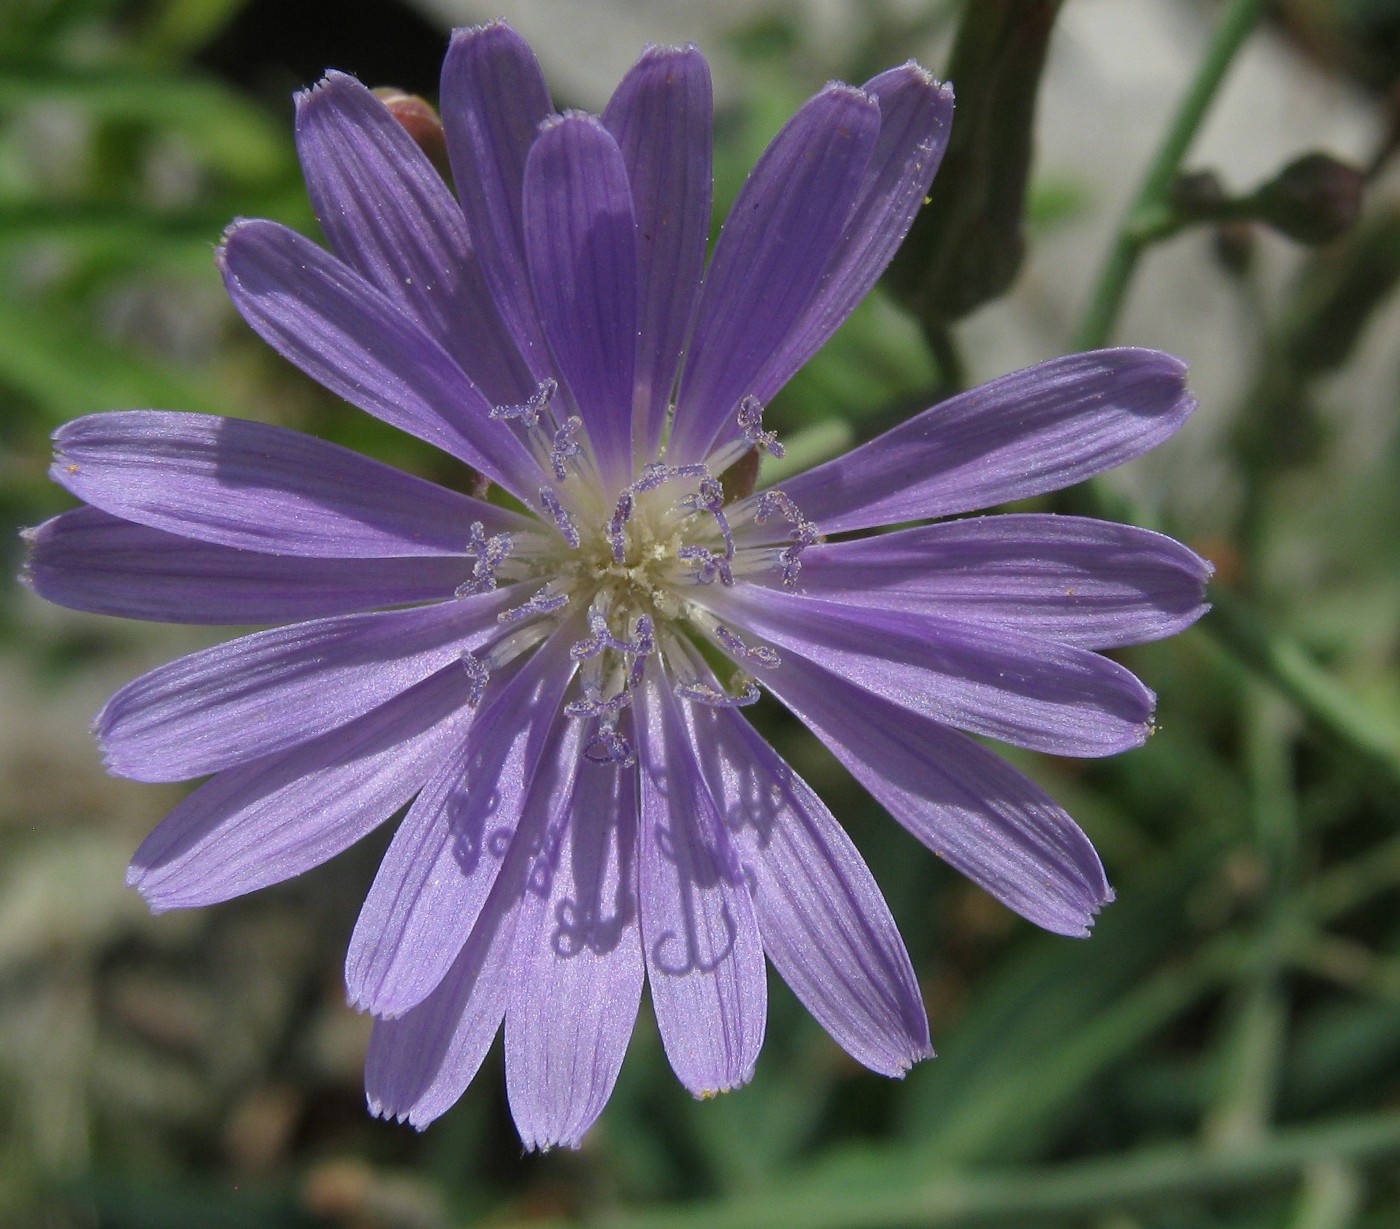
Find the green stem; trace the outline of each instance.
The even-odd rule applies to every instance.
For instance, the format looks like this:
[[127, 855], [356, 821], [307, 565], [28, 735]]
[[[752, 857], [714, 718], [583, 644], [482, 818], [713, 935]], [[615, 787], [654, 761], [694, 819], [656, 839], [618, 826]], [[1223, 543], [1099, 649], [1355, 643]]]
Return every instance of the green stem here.
[[1077, 338], [1076, 349], [1096, 349], [1108, 343], [1138, 259], [1155, 232], [1160, 232], [1174, 178], [1239, 48], [1269, 0], [1233, 0], [1219, 24], [1194, 79], [1125, 218], [1106, 261]]
[[1324, 732], [1362, 758], [1393, 785], [1400, 785], [1400, 737], [1387, 722], [1373, 713], [1315, 664], [1299, 644], [1265, 628], [1248, 604], [1221, 588], [1214, 588], [1211, 595], [1215, 607], [1202, 625], [1235, 659], [1264, 678], [1290, 700]]
[[847, 1175], [849, 1182], [832, 1181], [840, 1174], [827, 1174], [825, 1179], [748, 1194], [736, 1201], [608, 1217], [597, 1223], [616, 1229], [762, 1229], [777, 1224], [796, 1224], [808, 1229], [868, 1229], [915, 1224], [928, 1229], [996, 1223], [1023, 1223], [1027, 1217], [1072, 1215], [1130, 1205], [1146, 1206], [1173, 1196], [1232, 1192], [1296, 1182], [1303, 1173], [1323, 1163], [1358, 1163], [1400, 1155], [1400, 1114], [1394, 1111], [1281, 1130], [1248, 1147], [1227, 1149], [1192, 1146], [1165, 1146], [1073, 1164], [1008, 1170], [961, 1177], [922, 1178], [905, 1166], [872, 1183], [867, 1165]]

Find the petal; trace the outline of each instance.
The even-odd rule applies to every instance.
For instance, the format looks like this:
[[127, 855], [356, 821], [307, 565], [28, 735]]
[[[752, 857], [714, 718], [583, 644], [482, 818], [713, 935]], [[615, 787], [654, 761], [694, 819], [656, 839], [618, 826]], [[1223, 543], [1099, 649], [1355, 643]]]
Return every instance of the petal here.
[[459, 940], [460, 951], [434, 992], [403, 1017], [375, 1020], [366, 1059], [365, 1079], [368, 1108], [377, 1116], [408, 1122], [420, 1130], [451, 1107], [461, 1096], [478, 1071], [501, 1024], [516, 972], [511, 942], [517, 916], [518, 894], [494, 893], [463, 944]]
[[851, 87], [833, 84], [814, 96], [782, 129], [757, 163], [736, 200], [718, 240], [699, 305], [695, 329], [680, 388], [667, 458], [675, 463], [702, 462], [715, 438], [733, 426], [739, 401], [758, 386], [779, 347], [810, 306], [845, 229], [879, 133], [879, 109], [873, 98]]
[[647, 459], [658, 457], [683, 348], [701, 288], [712, 202], [712, 91], [708, 64], [695, 46], [680, 48], [649, 47], [619, 85], [601, 117], [622, 149], [636, 212], [640, 317], [636, 345], [635, 449]]
[[1197, 405], [1185, 388], [1186, 365], [1169, 355], [1143, 349], [1117, 349], [1066, 356], [1008, 375], [949, 399], [845, 455], [785, 482], [783, 489], [825, 534], [905, 521], [958, 514], [1063, 488], [1105, 471], [1149, 450], [1176, 431]]
[[1053, 932], [1073, 936], [1086, 935], [1099, 908], [1113, 899], [1101, 865], [1088, 839], [1068, 815], [1033, 782], [972, 739], [861, 689], [814, 665], [792, 657], [765, 679], [771, 690], [818, 735], [871, 795], [933, 852], [1029, 921]]
[[450, 599], [467, 569], [462, 559], [448, 556], [413, 556], [383, 559], [321, 559], [260, 553], [209, 544], [126, 521], [86, 506], [65, 513], [24, 534], [30, 550], [22, 580], [43, 598], [70, 608], [128, 618], [177, 623], [226, 625], [289, 622], [386, 606]]
[[525, 243], [531, 279], [543, 326], [559, 369], [572, 392], [605, 481], [616, 489], [632, 478], [631, 423], [637, 329], [636, 225], [625, 164], [616, 142], [599, 119], [577, 112], [545, 122], [528, 158], [524, 183]]
[[526, 160], [539, 126], [553, 110], [541, 69], [526, 41], [501, 20], [454, 32], [441, 73], [441, 112], [456, 186], [482, 272], [500, 313], [537, 382], [552, 376], [552, 365], [532, 297], [525, 254], [522, 190]]
[[1176, 540], [1147, 530], [1091, 519], [1066, 516], [1029, 514], [993, 516], [946, 522], [807, 548], [801, 555], [800, 586], [817, 597], [869, 607], [927, 612], [961, 621], [994, 625], [1091, 650], [1163, 639], [1193, 624], [1208, 608], [1203, 594], [1212, 566]]
[[472, 249], [462, 211], [442, 178], [419, 147], [370, 90], [346, 74], [331, 71], [317, 87], [297, 94], [297, 145], [312, 205], [334, 252], [415, 319], [456, 360], [493, 404], [517, 404], [529, 397], [536, 385], [495, 307]]
[[300, 746], [221, 773], [181, 802], [136, 851], [127, 882], [141, 891], [154, 911], [215, 903], [288, 879], [329, 859], [380, 824], [417, 792], [449, 747], [460, 738], [469, 719], [467, 675], [458, 668], [448, 668], [349, 725]]
[[96, 726], [110, 772], [144, 781], [175, 781], [212, 773], [306, 742], [346, 725], [422, 681], [499, 633], [496, 615], [512, 602], [509, 590], [426, 607], [382, 613], [349, 615], [260, 632], [189, 655], [151, 671], [117, 691], [98, 716]]
[[765, 404], [827, 340], [871, 290], [901, 244], [925, 198], [946, 149], [953, 112], [953, 88], [934, 79], [913, 61], [878, 75], [861, 88], [878, 101], [881, 128], [860, 195], [853, 208], [846, 231], [831, 258], [827, 274], [816, 297], [771, 360], [752, 392]]
[[746, 585], [707, 599], [716, 614], [782, 650], [784, 663], [792, 656], [807, 658], [861, 688], [941, 723], [1036, 750], [1071, 756], [1104, 756], [1142, 745], [1150, 732], [1154, 697], [1126, 668], [1094, 653], [996, 627], [963, 623], [920, 612], [863, 608]]
[[669, 687], [654, 670], [643, 688], [639, 731], [640, 811], [639, 887], [642, 935], [652, 999], [666, 1054], [678, 1078], [695, 1096], [706, 1096], [736, 1087], [750, 1080], [762, 1041], [766, 1015], [766, 986], [761, 942], [750, 896], [734, 849], [717, 808], [704, 781]]
[[352, 1004], [381, 1016], [399, 1015], [423, 1000], [442, 980], [484, 905], [521, 818], [529, 790], [546, 758], [551, 780], [577, 769], [579, 722], [556, 718], [574, 667], [567, 648], [579, 637], [556, 634], [502, 682], [491, 683], [478, 716], [462, 745], [445, 758], [395, 834], [360, 913], [347, 954], [346, 983]]
[[523, 900], [515, 936], [514, 979], [506, 1017], [505, 1061], [510, 1104], [517, 1127], [526, 1148], [575, 1147], [601, 1112], [615, 1083], [638, 1012], [644, 971], [636, 904], [636, 777], [630, 769], [588, 764], [576, 775], [572, 799], [557, 819], [558, 835], [538, 861]]
[[266, 424], [210, 415], [138, 410], [95, 414], [69, 422], [54, 435], [53, 479], [79, 498], [121, 518], [219, 545], [280, 554], [339, 558], [466, 553], [471, 523], [480, 520], [489, 533], [532, 528], [533, 522], [302, 433]]
[[824, 804], [740, 714], [731, 709], [690, 705], [689, 722], [706, 776], [751, 877], [753, 900], [766, 954], [803, 1004], [844, 1049], [868, 1068], [897, 1077], [919, 1060], [932, 1055], [928, 1024], [914, 970], [887, 904], [861, 856]]
[[225, 284], [237, 310], [269, 345], [337, 396], [454, 456], [514, 492], [534, 493], [530, 480], [537, 468], [508, 426], [490, 419], [491, 405], [443, 349], [395, 303], [358, 274], [298, 233], [270, 221], [243, 221], [230, 228], [219, 253]]

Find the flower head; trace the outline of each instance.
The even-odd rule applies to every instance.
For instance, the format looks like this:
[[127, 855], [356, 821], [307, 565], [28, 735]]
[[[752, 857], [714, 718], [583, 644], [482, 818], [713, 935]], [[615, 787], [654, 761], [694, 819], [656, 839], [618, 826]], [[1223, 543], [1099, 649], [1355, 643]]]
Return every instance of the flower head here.
[[112, 771], [151, 782], [209, 776], [138, 849], [129, 877], [156, 909], [211, 904], [316, 866], [410, 803], [364, 905], [346, 963], [351, 1000], [377, 1017], [366, 1074], [372, 1108], [423, 1125], [461, 1096], [504, 1020], [510, 1104], [527, 1145], [576, 1144], [609, 1097], [647, 981], [671, 1066], [698, 1096], [749, 1079], [765, 1028], [765, 955], [839, 1044], [868, 1067], [894, 1076], [932, 1051], [918, 985], [889, 911], [857, 851], [821, 802], [741, 712], [767, 690], [806, 722], [884, 807], [934, 851], [1037, 925], [1081, 935], [1111, 894], [1090, 842], [1051, 798], [969, 735], [1067, 755], [1100, 756], [1139, 745], [1150, 731], [1152, 693], [1098, 650], [1171, 634], [1200, 616], [1207, 565], [1170, 538], [1098, 521], [1035, 514], [952, 520], [859, 538], [849, 532], [945, 516], [1057, 489], [1135, 456], [1173, 433], [1193, 408], [1179, 361], [1148, 350], [1111, 350], [1052, 361], [972, 390], [777, 488], [752, 490], [755, 458], [782, 451], [762, 408], [873, 286], [922, 203], [947, 138], [952, 94], [915, 64], [817, 93], [773, 140], [739, 195], [707, 267], [711, 109], [707, 64], [695, 48], [647, 49], [600, 116], [554, 113], [536, 61], [518, 34], [501, 22], [456, 33], [443, 70], [442, 116], [457, 196], [371, 91], [337, 73], [298, 98], [298, 149], [331, 252], [268, 220], [235, 223], [218, 256], [234, 305], [270, 345], [344, 399], [441, 449], [506, 494], [497, 500], [457, 493], [297, 432], [209, 416], [141, 411], [92, 415], [58, 431], [54, 477], [88, 505], [33, 530], [28, 580], [45, 597], [80, 609], [175, 622], [277, 625], [153, 670], [116, 693], [97, 726]]

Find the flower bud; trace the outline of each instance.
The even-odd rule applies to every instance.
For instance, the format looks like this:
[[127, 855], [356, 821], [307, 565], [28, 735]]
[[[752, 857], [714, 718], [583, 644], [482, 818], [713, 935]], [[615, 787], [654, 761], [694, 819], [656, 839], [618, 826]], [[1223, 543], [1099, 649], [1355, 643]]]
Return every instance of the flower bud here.
[[1341, 236], [1355, 224], [1360, 214], [1364, 177], [1361, 171], [1325, 153], [1313, 152], [1296, 159], [1255, 192], [1254, 202], [1260, 219], [1297, 242], [1311, 246], [1325, 244]]
[[372, 91], [446, 179], [449, 173], [449, 165], [443, 125], [436, 109], [420, 96], [408, 94], [395, 87], [377, 87]]

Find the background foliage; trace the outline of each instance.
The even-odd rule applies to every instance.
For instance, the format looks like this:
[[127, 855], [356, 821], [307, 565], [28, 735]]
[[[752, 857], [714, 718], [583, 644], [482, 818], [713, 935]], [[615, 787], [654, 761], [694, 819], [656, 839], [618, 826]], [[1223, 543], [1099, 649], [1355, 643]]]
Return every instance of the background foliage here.
[[[1195, 32], [1199, 49], [1117, 175], [1123, 194], [1145, 173], [1125, 215], [1095, 199], [1096, 186], [1032, 162], [1041, 61], [1073, 53], [1056, 21], [1114, 22], [1117, 0], [862, 5], [858, 39], [820, 44], [817, 5], [756, 9], [711, 46], [739, 82], [720, 113], [718, 196], [727, 203], [756, 153], [795, 103], [831, 72], [856, 80], [916, 53], [960, 86], [956, 152], [888, 284], [773, 406], [793, 459], [803, 464], [887, 426], [969, 379], [1110, 338], [1167, 345], [1183, 334], [1170, 317], [1146, 328], [1176, 257], [1195, 270], [1207, 331], [1232, 340], [1197, 367], [1209, 403], [1173, 462], [1033, 506], [1114, 514], [1177, 532], [1218, 563], [1217, 610], [1191, 634], [1126, 655], [1159, 692], [1161, 728], [1143, 751], [1101, 764], [1022, 758], [1097, 841], [1119, 895], [1087, 943], [1038, 934], [921, 852], [792, 721], [765, 709], [771, 738], [848, 825], [887, 893], [920, 972], [941, 1056], [895, 1085], [857, 1069], [775, 983], [767, 1043], [752, 1087], [700, 1105], [674, 1084], [645, 1011], [614, 1100], [580, 1152], [521, 1157], [494, 1057], [458, 1107], [423, 1135], [366, 1117], [358, 1081], [367, 1025], [342, 1004], [339, 960], [383, 836], [296, 883], [197, 914], [152, 918], [120, 882], [126, 856], [177, 793], [104, 778], [86, 721], [115, 683], [212, 637], [47, 609], [16, 587], [0, 597], [0, 1223], [49, 1229], [342, 1226], [353, 1229], [578, 1223], [657, 1227], [980, 1225], [1153, 1229], [1390, 1227], [1400, 1222], [1400, 485], [1393, 285], [1400, 274], [1400, 195], [1388, 174], [1399, 137], [1400, 6], [1392, 0], [1154, 1]], [[65, 506], [45, 477], [48, 432], [76, 414], [132, 405], [226, 413], [298, 426], [427, 473], [443, 461], [335, 402], [265, 350], [227, 308], [210, 256], [234, 215], [272, 216], [314, 234], [291, 143], [289, 94], [331, 66], [431, 94], [445, 37], [444, 6], [256, 0], [7, 0], [0, 21], [0, 521], [30, 525]], [[1242, 52], [1262, 41], [1367, 115], [1368, 148], [1279, 182], [1273, 176], [1307, 149], [1251, 145], [1248, 166], [1191, 162], [1196, 135]], [[1065, 281], [1037, 255], [1077, 225], [1088, 253]], [[1016, 304], [1041, 319], [1032, 339], [1010, 335]], [[635, 46], [659, 36], [634, 12]], [[13, 536], [0, 544], [11, 574], [21, 552]]]

